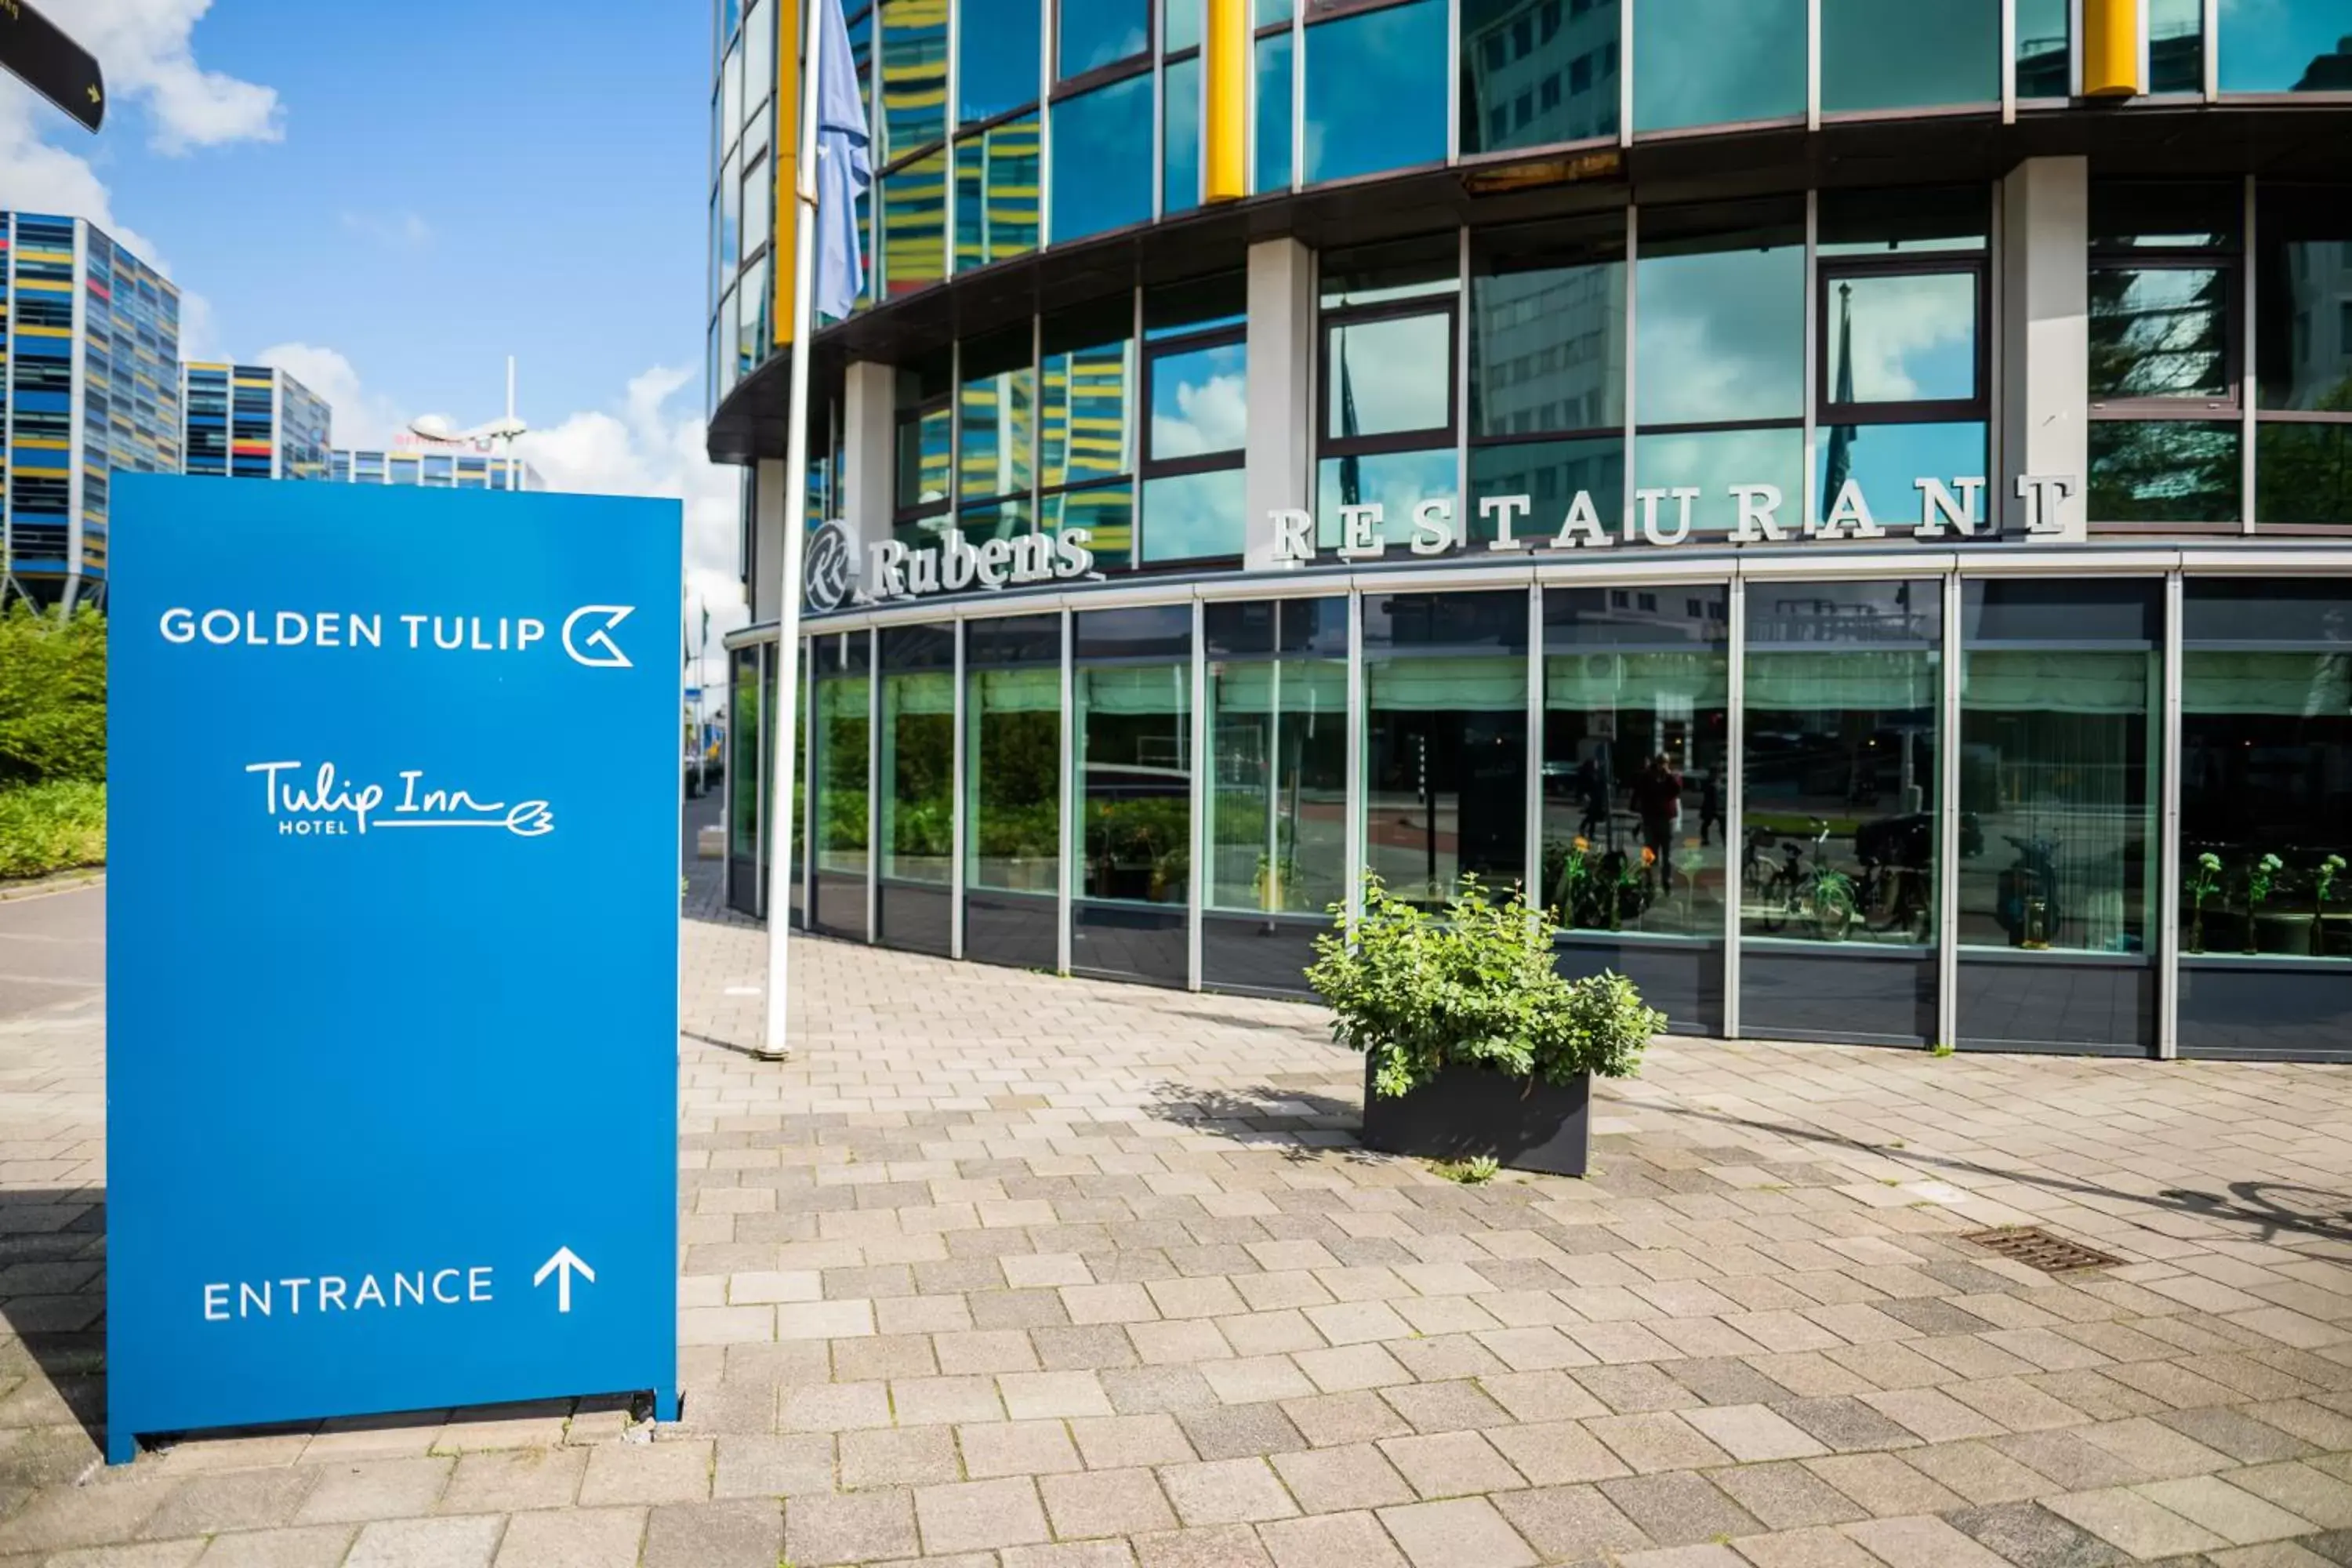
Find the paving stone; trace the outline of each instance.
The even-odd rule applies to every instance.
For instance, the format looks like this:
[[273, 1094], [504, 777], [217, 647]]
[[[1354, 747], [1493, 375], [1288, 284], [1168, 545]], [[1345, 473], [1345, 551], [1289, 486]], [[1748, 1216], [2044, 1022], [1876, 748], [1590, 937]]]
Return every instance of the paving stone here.
[[1535, 1486], [1550, 1486], [1596, 1480], [1631, 1473], [1627, 1465], [1577, 1422], [1553, 1422], [1530, 1425], [1496, 1426], [1486, 1431], [1487, 1439]]
[[2303, 1463], [2276, 1463], [2226, 1472], [2224, 1479], [2326, 1530], [2352, 1530], [2352, 1483]]
[[1197, 1455], [1205, 1461], [1298, 1450], [1309, 1445], [1278, 1404], [1263, 1403], [1182, 1412], [1176, 1417]]
[[1228, 1525], [1161, 1532], [1136, 1538], [1132, 1543], [1139, 1568], [1272, 1568], [1272, 1560], [1264, 1551], [1255, 1529], [1247, 1525]]
[[[989, 1554], [977, 1554], [964, 1561], [964, 1568], [1133, 1568], [1135, 1561], [1131, 1548], [1122, 1540], [1097, 1540], [1037, 1545], [1016, 1545], [992, 1558]], [[941, 1568], [941, 1559], [926, 1559], [924, 1568]]]
[[1842, 1526], [1840, 1531], [1893, 1568], [2008, 1568], [2003, 1560], [1941, 1519], [1930, 1516], [1869, 1520]]
[[1882, 1561], [1834, 1530], [1820, 1527], [1740, 1539], [1732, 1545], [1741, 1559], [1758, 1568], [1885, 1568]]
[[1528, 1483], [1480, 1432], [1461, 1431], [1385, 1440], [1379, 1447], [1423, 1499], [1431, 1499], [1486, 1493], [1518, 1488]]
[[1788, 1462], [1770, 1462], [1706, 1471], [1706, 1479], [1771, 1531], [1786, 1531], [1837, 1524], [1870, 1517], [1869, 1511], [1801, 1465]]
[[1586, 1424], [1587, 1430], [1618, 1455], [1633, 1471], [1640, 1472], [1693, 1468], [1728, 1463], [1730, 1457], [1676, 1414], [1660, 1413], [1597, 1418]]
[[1188, 1527], [1253, 1522], [1291, 1517], [1299, 1511], [1265, 1459], [1244, 1458], [1163, 1467], [1159, 1475], [1179, 1518]]
[[1412, 1426], [1374, 1393], [1365, 1392], [1285, 1401], [1283, 1409], [1310, 1445], [1319, 1447], [1357, 1443], [1412, 1434]]
[[1797, 1458], [1822, 1455], [1829, 1451], [1822, 1444], [1763, 1405], [1707, 1406], [1684, 1412], [1679, 1417], [1740, 1463]]
[[[717, 1440], [711, 1494], [716, 1498], [797, 1496], [831, 1490], [835, 1481], [835, 1439], [822, 1435], [795, 1435], [772, 1437], [723, 1436]], [[465, 1474], [464, 1460], [452, 1484], [453, 1493]]]
[[1498, 1426], [1509, 1424], [1511, 1415], [1475, 1383], [1464, 1379], [1397, 1385], [1381, 1391], [1381, 1397], [1420, 1433], [1426, 1434]]
[[513, 1517], [508, 1523], [494, 1561], [496, 1568], [634, 1568], [639, 1560], [646, 1527], [646, 1509], [624, 1507], [536, 1510]]
[[1034, 1483], [1027, 1479], [976, 1481], [916, 1489], [914, 1498], [919, 1532], [925, 1552], [930, 1555], [985, 1550], [1050, 1540], [1050, 1533]]
[[2127, 1489], [2116, 1488], [2067, 1494], [2045, 1500], [2043, 1505], [2105, 1542], [2137, 1558], [2197, 1552], [2230, 1545], [2226, 1540]]
[[661, 1506], [650, 1510], [644, 1546], [643, 1568], [775, 1568], [783, 1549], [782, 1511], [772, 1500], [730, 1499], [709, 1502]]
[[[1063, 1421], [1040, 1419], [962, 1426], [955, 1430], [961, 1449], [965, 1474], [973, 1480], [1079, 1470], [1083, 1464]], [[933, 1481], [956, 1479], [951, 1449], [943, 1473], [928, 1479]]]
[[1171, 1415], [1150, 1414], [1072, 1420], [1066, 1424], [1088, 1469], [1156, 1466], [1186, 1463], [1196, 1458], [1181, 1426]]
[[1471, 1498], [1402, 1505], [1379, 1510], [1377, 1515], [1414, 1568], [1458, 1568], [1474, 1562], [1483, 1568], [1530, 1568], [1538, 1559], [1490, 1501]]
[[146, 1521], [139, 1534], [152, 1540], [215, 1534], [232, 1531], [263, 1529], [289, 1524], [318, 1477], [317, 1470], [306, 1468], [242, 1471], [194, 1477], [180, 1486]]
[[1675, 1545], [1759, 1532], [1760, 1523], [1705, 1478], [1690, 1471], [1620, 1478], [1597, 1483], [1601, 1494], [1660, 1545]]
[[921, 1426], [844, 1432], [838, 1440], [838, 1483], [846, 1489], [930, 1484], [961, 1479], [953, 1431], [945, 1426]]
[[2214, 1476], [2199, 1476], [2148, 1484], [2134, 1489], [2141, 1496], [2215, 1533], [2232, 1545], [2249, 1545], [2311, 1532], [2314, 1523]]
[[1270, 1461], [1301, 1509], [1309, 1513], [1336, 1512], [1374, 1508], [1413, 1501], [1417, 1494], [1379, 1447], [1370, 1443], [1276, 1454]]
[[2018, 1502], [1961, 1510], [1946, 1516], [1947, 1521], [2018, 1568], [2116, 1568], [2131, 1561], [2124, 1552], [2055, 1513], [2032, 1503]]
[[1330, 1514], [1274, 1522], [1259, 1527], [1259, 1540], [1277, 1568], [1405, 1568], [1406, 1561], [1382, 1525], [1369, 1512]]
[[[418, 1516], [431, 1512], [451, 1474], [455, 1461], [445, 1458], [420, 1458], [326, 1466], [297, 1510], [291, 1523], [351, 1522]], [[0, 1546], [6, 1545], [10, 1531], [0, 1528]]]
[[1508, 1521], [1546, 1562], [1601, 1561], [1606, 1555], [1642, 1550], [1651, 1545], [1650, 1538], [1594, 1487], [1576, 1485], [1547, 1487], [1502, 1493], [1490, 1500]]
[[1201, 1372], [1192, 1366], [1171, 1366], [1114, 1368], [1096, 1374], [1113, 1410], [1120, 1414], [1170, 1413], [1207, 1408], [1221, 1403]]
[[1178, 1522], [1152, 1470], [1138, 1468], [1095, 1471], [1076, 1475], [1047, 1475], [1039, 1482], [1043, 1499], [1055, 1535], [1066, 1538], [1139, 1534], [1174, 1529]]
[[213, 1537], [197, 1561], [204, 1568], [334, 1568], [344, 1562], [359, 1527], [348, 1525], [323, 1525], [226, 1533]]
[[1854, 1397], [1827, 1397], [1780, 1402], [1767, 1407], [1837, 1453], [1880, 1451], [1916, 1444], [1919, 1439], [1906, 1428]]
[[914, 1556], [919, 1549], [911, 1492], [904, 1488], [855, 1494], [816, 1493], [787, 1500], [785, 1507], [785, 1558], [797, 1568], [821, 1568]]

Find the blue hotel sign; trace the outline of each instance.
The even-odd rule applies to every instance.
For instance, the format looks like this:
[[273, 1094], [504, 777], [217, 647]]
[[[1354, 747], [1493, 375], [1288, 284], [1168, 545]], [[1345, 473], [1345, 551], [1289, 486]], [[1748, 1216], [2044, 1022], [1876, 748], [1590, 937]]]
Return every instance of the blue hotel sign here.
[[122, 475], [115, 479], [110, 602], [108, 1153], [108, 1459], [129, 1460], [140, 1433], [651, 1389], [660, 1415], [675, 1415], [678, 593], [680, 513], [676, 502]]

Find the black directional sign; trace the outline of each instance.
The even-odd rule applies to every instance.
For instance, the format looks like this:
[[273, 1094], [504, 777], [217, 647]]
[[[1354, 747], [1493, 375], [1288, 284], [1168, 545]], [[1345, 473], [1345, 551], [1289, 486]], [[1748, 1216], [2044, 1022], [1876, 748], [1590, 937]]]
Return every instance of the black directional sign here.
[[25, 0], [0, 0], [0, 67], [8, 69], [92, 132], [100, 130], [105, 108], [102, 77], [97, 59]]

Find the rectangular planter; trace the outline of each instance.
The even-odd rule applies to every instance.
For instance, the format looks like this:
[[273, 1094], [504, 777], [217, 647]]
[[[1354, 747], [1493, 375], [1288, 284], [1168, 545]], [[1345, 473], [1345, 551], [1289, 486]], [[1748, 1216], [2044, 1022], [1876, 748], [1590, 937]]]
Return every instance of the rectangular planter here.
[[1476, 1066], [1448, 1065], [1430, 1082], [1401, 1098], [1384, 1099], [1374, 1094], [1371, 1062], [1366, 1058], [1362, 1142], [1367, 1147], [1387, 1152], [1444, 1160], [1490, 1156], [1507, 1168], [1566, 1175], [1583, 1176], [1589, 1162], [1591, 1079], [1588, 1074], [1562, 1085], [1538, 1079], [1523, 1080]]

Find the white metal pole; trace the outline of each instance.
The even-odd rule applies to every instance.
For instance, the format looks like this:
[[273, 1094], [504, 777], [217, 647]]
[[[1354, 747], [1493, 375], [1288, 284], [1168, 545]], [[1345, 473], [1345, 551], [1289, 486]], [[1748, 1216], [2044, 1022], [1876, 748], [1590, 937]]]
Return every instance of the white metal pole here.
[[[765, 816], [769, 822], [789, 823], [793, 800], [795, 763], [791, 718], [799, 695], [800, 591], [806, 518], [807, 422], [817, 205], [814, 180], [822, 51], [818, 36], [819, 6], [836, 0], [806, 0], [799, 26], [801, 114], [794, 195], [797, 203], [786, 452], [783, 534], [778, 595], [779, 613], [777, 698], [782, 721], [775, 725], [774, 794]], [[787, 1057], [789, 852], [770, 854], [768, 905], [769, 953], [762, 1059], [780, 1060]]]

